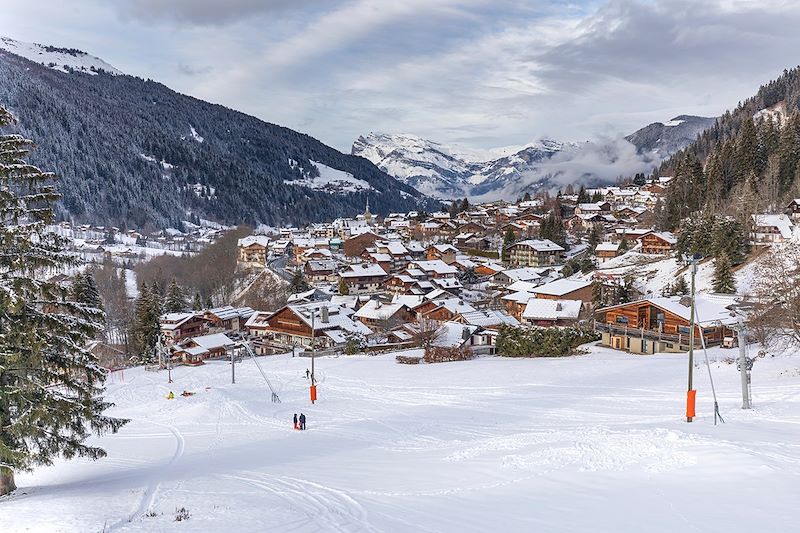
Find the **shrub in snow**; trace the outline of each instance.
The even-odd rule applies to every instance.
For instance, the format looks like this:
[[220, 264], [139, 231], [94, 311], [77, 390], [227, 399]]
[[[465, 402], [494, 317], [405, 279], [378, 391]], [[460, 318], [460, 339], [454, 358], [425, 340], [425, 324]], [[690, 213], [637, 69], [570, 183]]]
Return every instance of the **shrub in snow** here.
[[580, 345], [599, 340], [601, 336], [593, 331], [572, 327], [563, 328], [559, 327], [544, 328], [536, 327], [527, 328], [523, 327], [501, 326], [496, 344], [497, 354], [502, 356], [515, 357], [557, 357], [573, 355], [579, 352], [575, 351]]

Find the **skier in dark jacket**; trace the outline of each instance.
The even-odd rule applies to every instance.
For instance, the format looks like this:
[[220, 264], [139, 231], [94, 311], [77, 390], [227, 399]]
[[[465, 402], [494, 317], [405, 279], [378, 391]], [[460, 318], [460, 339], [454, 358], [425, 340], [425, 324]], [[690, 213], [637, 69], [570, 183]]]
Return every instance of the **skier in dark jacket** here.
[[298, 416], [295, 412], [293, 419], [294, 427], [295, 430], [299, 429], [298, 426]]
[[305, 430], [306, 428], [306, 418], [304, 414], [302, 412], [299, 417], [300, 428], [301, 430]]

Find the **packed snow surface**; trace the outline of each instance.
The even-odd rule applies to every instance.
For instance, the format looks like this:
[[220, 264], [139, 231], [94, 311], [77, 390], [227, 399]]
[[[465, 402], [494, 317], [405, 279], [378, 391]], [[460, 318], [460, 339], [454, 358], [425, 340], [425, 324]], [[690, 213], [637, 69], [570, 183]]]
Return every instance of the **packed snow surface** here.
[[0, 37], [0, 49], [7, 51], [59, 71], [66, 72], [72, 70], [94, 75], [102, 72], [114, 75], [120, 75], [124, 73], [99, 58], [75, 49], [62, 48], [18, 41], [7, 37]]
[[[275, 404], [252, 360], [236, 365], [236, 385], [230, 383], [231, 368], [225, 361], [174, 369], [171, 386], [166, 374], [130, 369], [109, 383], [108, 398], [117, 404], [111, 414], [132, 419], [119, 433], [91, 440], [107, 449], [109, 456], [99, 461], [72, 460], [17, 475], [19, 491], [0, 500], [0, 531], [212, 531], [261, 532], [316, 531], [461, 532], [511, 531], [676, 532], [796, 531], [800, 472], [800, 359], [791, 356], [757, 359], [753, 373], [754, 411], [742, 411], [737, 366], [721, 361], [736, 351], [712, 349], [712, 366], [725, 424], [713, 425], [711, 393], [705, 367], [694, 369], [699, 415], [691, 425], [683, 421], [687, 366], [685, 354], [638, 356], [593, 347], [590, 355], [566, 358], [515, 359], [483, 358], [465, 362], [413, 366], [396, 364], [393, 356], [318, 358], [319, 402], [311, 406], [304, 374], [311, 361], [286, 355], [259, 359], [283, 402]], [[292, 430], [292, 414], [306, 413], [308, 431]], [[176, 507], [188, 510], [189, 521], [175, 521]], [[181, 398], [183, 389], [196, 394]], [[171, 389], [177, 398], [165, 399]]]

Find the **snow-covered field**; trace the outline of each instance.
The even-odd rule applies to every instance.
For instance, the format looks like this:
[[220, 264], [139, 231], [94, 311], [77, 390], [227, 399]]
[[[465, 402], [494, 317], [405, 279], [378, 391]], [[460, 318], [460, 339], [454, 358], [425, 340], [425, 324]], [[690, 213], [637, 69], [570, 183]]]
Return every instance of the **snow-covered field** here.
[[[686, 373], [686, 355], [635, 356], [593, 347], [590, 355], [569, 358], [517, 360], [484, 358], [466, 362], [416, 366], [396, 365], [392, 356], [319, 358], [319, 402], [310, 406], [304, 373], [310, 360], [280, 356], [259, 359], [283, 400], [274, 405], [252, 360], [236, 365], [237, 384], [230, 384], [230, 366], [223, 362], [173, 370], [175, 383], [168, 386], [166, 374], [133, 369], [108, 386], [114, 414], [133, 419], [119, 434], [95, 439], [110, 452], [104, 460], [63, 462], [18, 476], [19, 491], [0, 500], [0, 531], [281, 531], [469, 531], [679, 532], [794, 531], [797, 527], [797, 501], [800, 494], [800, 356], [758, 359], [753, 374], [755, 410], [742, 412], [737, 367], [720, 361], [736, 352], [716, 348], [712, 365], [725, 424], [713, 426], [711, 395], [704, 366], [695, 370], [699, 417], [690, 425], [683, 420]], [[293, 431], [290, 422], [293, 412], [308, 416], [308, 432]], [[190, 520], [175, 522], [176, 508], [186, 508]], [[187, 398], [177, 396], [183, 389], [197, 393]], [[171, 389], [177, 394], [174, 400], [164, 398]]]

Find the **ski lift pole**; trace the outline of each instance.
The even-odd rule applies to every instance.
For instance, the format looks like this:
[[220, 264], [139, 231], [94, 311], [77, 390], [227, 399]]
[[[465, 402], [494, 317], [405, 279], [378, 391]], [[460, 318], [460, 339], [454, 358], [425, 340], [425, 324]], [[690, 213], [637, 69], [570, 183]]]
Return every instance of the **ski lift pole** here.
[[740, 318], [737, 329], [739, 348], [739, 367], [741, 380], [742, 394], [742, 409], [751, 409], [749, 379], [749, 371], [746, 353], [746, 340], [745, 329], [743, 321]]
[[315, 368], [315, 314], [313, 308], [311, 311], [312, 334], [311, 339], [311, 374], [310, 397], [311, 403], [314, 404], [316, 400], [316, 391]]
[[695, 415], [696, 392], [693, 388], [694, 345], [695, 329], [695, 279], [697, 267], [697, 254], [692, 258], [691, 269], [691, 301], [689, 341], [688, 364], [688, 387], [687, 392], [686, 415], [687, 422], [691, 423]]
[[231, 347], [233, 346], [229, 347], [231, 354], [231, 359], [232, 379], [231, 383], [235, 385], [235, 351], [233, 347]]

